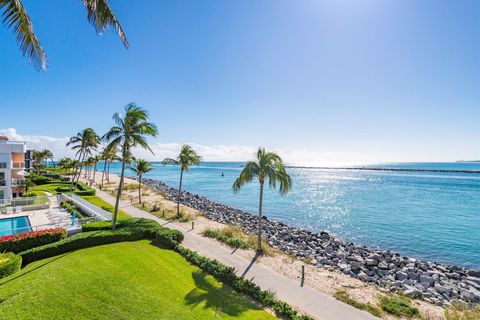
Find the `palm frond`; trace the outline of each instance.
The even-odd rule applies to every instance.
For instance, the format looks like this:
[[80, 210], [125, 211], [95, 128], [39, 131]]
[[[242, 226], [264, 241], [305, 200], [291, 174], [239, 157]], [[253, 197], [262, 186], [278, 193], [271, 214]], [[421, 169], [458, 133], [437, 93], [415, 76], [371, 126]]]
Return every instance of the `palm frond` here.
[[129, 48], [129, 43], [121, 25], [118, 20], [110, 6], [107, 0], [83, 0], [84, 5], [87, 9], [88, 15], [87, 14], [88, 21], [94, 25], [97, 34], [101, 34], [110, 28], [116, 30], [125, 48]]
[[16, 36], [16, 38], [23, 56], [27, 56], [29, 63], [33, 65], [35, 69], [43, 71], [46, 70], [48, 62], [46, 54], [34, 32], [31, 21], [27, 13], [20, 0], [0, 0], [0, 10], [6, 8], [2, 15], [3, 19], [3, 24], [9, 28], [12, 28], [13, 32]]

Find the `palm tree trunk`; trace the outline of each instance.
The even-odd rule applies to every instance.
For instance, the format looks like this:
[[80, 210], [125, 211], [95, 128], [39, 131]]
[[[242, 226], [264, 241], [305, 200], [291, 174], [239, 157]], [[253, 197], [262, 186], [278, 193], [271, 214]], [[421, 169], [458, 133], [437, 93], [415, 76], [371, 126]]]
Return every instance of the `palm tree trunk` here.
[[125, 161], [126, 160], [122, 159], [122, 167], [120, 179], [119, 186], [117, 193], [113, 218], [112, 223], [112, 230], [115, 230], [119, 204], [120, 199], [121, 195], [123, 182], [124, 178], [125, 165]]
[[96, 177], [97, 165], [96, 161], [94, 167], [93, 179], [93, 183], [95, 183]]
[[182, 182], [183, 176], [183, 169], [181, 169], [180, 180], [178, 192], [177, 201], [177, 217], [179, 217], [179, 208], [181, 193]]
[[142, 202], [141, 197], [141, 185], [142, 175], [139, 175], [139, 203], [140, 203]]
[[82, 169], [83, 164], [86, 156], [86, 153], [84, 153], [82, 159], [82, 160], [79, 165], [80, 169], [77, 177], [76, 183], [75, 183], [73, 191], [75, 192], [76, 189], [81, 175]]
[[101, 185], [101, 189], [103, 189], [104, 183], [104, 178], [106, 169], [106, 165], [107, 163], [105, 160], [104, 165], [104, 167], [102, 175]]
[[[78, 169], [77, 166], [74, 166], [74, 170], [72, 178], [72, 184], [75, 181]], [[80, 161], [82, 156], [82, 152], [80, 152], [79, 155], [79, 156], [77, 161], [79, 162]]]
[[108, 166], [107, 167], [107, 182], [110, 183], [109, 175], [110, 173], [110, 161], [107, 161]]
[[262, 212], [263, 194], [264, 184], [262, 183], [260, 183], [260, 193], [259, 208], [259, 212], [258, 231], [258, 237], [257, 252], [260, 253], [262, 252], [262, 245], [261, 247], [262, 241]]

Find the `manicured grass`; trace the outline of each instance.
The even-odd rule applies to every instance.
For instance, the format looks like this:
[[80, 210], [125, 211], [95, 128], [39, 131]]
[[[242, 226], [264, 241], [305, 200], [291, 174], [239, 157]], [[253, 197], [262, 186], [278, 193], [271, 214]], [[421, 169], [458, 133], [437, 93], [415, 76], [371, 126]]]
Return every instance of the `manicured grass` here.
[[[114, 206], [113, 206], [97, 196], [82, 196], [82, 198], [99, 207], [113, 214], [114, 210]], [[120, 209], [118, 211], [118, 219], [124, 219], [131, 218], [131, 216], [127, 214], [127, 213]]]
[[201, 270], [185, 261], [182, 257], [173, 251], [156, 247], [145, 241], [125, 242], [85, 249], [32, 263], [18, 273], [0, 280], [0, 319], [186, 319], [275, 319], [274, 317], [229, 288], [223, 285]]
[[58, 194], [60, 193], [56, 191], [57, 188], [62, 187], [67, 187], [71, 184], [69, 183], [62, 183], [58, 182], [60, 183], [54, 183], [39, 185], [30, 188], [31, 191], [37, 191], [48, 192], [52, 194]]

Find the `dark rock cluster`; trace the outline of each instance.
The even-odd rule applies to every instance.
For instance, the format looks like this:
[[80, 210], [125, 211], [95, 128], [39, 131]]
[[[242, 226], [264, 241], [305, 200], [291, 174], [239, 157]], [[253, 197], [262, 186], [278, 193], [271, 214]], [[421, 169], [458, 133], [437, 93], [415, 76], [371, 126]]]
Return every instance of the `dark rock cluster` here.
[[[344, 273], [365, 282], [413, 297], [421, 298], [437, 305], [480, 303], [480, 270], [469, 269], [461, 267], [436, 263], [403, 256], [397, 253], [386, 250], [380, 250], [338, 239], [323, 231], [318, 233], [303, 229], [289, 226], [281, 222], [272, 221], [264, 217], [262, 235], [271, 246], [291, 255], [304, 259], [311, 264]], [[258, 217], [237, 209], [226, 206], [188, 192], [182, 192], [180, 203], [201, 211], [207, 218], [221, 223], [239, 226], [247, 233], [257, 233]], [[165, 194], [173, 201], [177, 200], [178, 190], [158, 181], [150, 179], [143, 179], [146, 185]]]

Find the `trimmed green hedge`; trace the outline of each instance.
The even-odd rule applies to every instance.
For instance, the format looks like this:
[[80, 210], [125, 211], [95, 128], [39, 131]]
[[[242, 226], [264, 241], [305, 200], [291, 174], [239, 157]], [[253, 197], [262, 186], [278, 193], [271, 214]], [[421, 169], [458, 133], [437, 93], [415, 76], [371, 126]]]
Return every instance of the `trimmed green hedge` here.
[[26, 232], [0, 237], [0, 252], [9, 252], [18, 253], [32, 248], [59, 241], [67, 237], [67, 233], [65, 229], [61, 228], [55, 228], [51, 229], [47, 229], [39, 231]]
[[0, 254], [0, 279], [8, 276], [17, 272], [21, 269], [22, 261], [22, 257], [13, 253], [6, 253], [4, 254]]
[[96, 190], [88, 186], [84, 183], [83, 182], [79, 182], [77, 186], [78, 191], [75, 191], [75, 194], [81, 196], [92, 196], [96, 195]]

